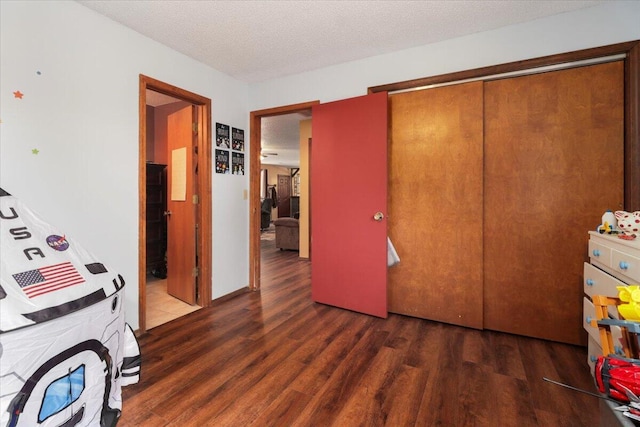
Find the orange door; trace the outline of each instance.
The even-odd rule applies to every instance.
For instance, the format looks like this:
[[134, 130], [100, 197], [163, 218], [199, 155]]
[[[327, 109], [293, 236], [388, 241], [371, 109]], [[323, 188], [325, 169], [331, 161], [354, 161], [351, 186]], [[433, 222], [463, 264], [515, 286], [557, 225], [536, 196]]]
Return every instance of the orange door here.
[[394, 94], [390, 96], [390, 110], [391, 124], [389, 174], [389, 234], [401, 258], [401, 262], [389, 270], [389, 311], [436, 321], [481, 329], [483, 325], [483, 92], [482, 81]]
[[494, 81], [485, 83], [485, 123], [484, 300], [484, 327], [488, 329], [573, 344], [587, 345], [587, 335], [583, 328], [583, 262], [587, 260], [588, 230], [593, 230], [607, 209], [617, 210], [624, 205], [624, 63], [619, 61], [609, 63]]
[[314, 301], [380, 317], [387, 317], [387, 253], [386, 248], [387, 226], [386, 220], [387, 188], [387, 93], [379, 93], [361, 97], [313, 106], [313, 153], [311, 159], [311, 221], [313, 258], [312, 263], [312, 297]]
[[192, 129], [194, 121], [193, 106], [188, 106], [168, 116], [167, 131], [167, 142], [169, 154], [168, 186], [167, 245], [167, 293], [190, 304], [196, 304], [196, 277], [194, 273], [196, 268], [196, 216], [194, 203], [196, 163], [194, 159], [194, 142], [195, 135]]

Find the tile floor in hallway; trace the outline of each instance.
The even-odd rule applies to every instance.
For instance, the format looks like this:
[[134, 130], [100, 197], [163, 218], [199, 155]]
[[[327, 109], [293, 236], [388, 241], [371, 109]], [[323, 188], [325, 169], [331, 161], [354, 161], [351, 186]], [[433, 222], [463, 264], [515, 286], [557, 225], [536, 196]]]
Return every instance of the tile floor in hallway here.
[[151, 276], [147, 278], [146, 290], [147, 290], [146, 300], [147, 304], [146, 313], [146, 328], [150, 329], [202, 308], [197, 305], [192, 306], [180, 300], [169, 295], [166, 290], [167, 286], [167, 279], [160, 279]]

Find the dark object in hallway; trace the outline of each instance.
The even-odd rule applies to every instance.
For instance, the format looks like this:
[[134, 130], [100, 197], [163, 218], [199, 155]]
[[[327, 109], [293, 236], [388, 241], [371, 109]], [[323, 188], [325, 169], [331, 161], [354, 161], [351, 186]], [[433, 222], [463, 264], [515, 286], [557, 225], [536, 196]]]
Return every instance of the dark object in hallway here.
[[156, 267], [151, 270], [151, 273], [154, 277], [162, 279], [166, 279], [167, 277], [167, 267], [166, 256], [166, 252], [165, 250], [165, 255], [162, 260], [161, 260], [157, 262]]
[[267, 199], [262, 200], [261, 207], [261, 230], [265, 230], [265, 229], [269, 228], [270, 224], [271, 215], [271, 211], [273, 204], [272, 199]]
[[165, 278], [166, 276], [167, 225], [166, 220], [167, 202], [166, 195], [166, 165], [162, 164], [146, 163], [146, 193], [147, 197], [146, 202], [146, 249], [147, 273], [151, 273], [156, 277]]

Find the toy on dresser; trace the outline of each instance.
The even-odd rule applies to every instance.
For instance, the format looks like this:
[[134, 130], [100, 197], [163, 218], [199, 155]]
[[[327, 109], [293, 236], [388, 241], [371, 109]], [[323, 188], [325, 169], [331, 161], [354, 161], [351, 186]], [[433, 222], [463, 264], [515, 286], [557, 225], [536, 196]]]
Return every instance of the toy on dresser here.
[[618, 237], [629, 240], [634, 239], [640, 232], [640, 211], [631, 212], [621, 211], [616, 211], [614, 215], [617, 223], [617, 227], [623, 233]]
[[597, 227], [596, 231], [597, 231], [601, 234], [607, 233], [608, 234], [618, 234], [617, 222], [617, 218], [615, 214], [611, 210], [607, 210], [603, 215], [601, 224]]

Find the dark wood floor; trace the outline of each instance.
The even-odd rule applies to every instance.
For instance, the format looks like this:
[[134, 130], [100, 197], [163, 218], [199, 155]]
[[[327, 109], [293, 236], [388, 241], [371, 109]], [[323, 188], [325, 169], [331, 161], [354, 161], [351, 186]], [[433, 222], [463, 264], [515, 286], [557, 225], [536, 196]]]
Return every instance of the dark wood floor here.
[[142, 357], [141, 383], [123, 389], [123, 412], [118, 426], [515, 426], [598, 426], [599, 399], [545, 382], [542, 378], [546, 377], [595, 392], [586, 363], [586, 350], [582, 348], [493, 332], [468, 329], [392, 314], [385, 320], [313, 303], [310, 297], [310, 263], [298, 259], [298, 252], [276, 251], [272, 241], [263, 241], [262, 291], [247, 293], [153, 329], [140, 338]]

